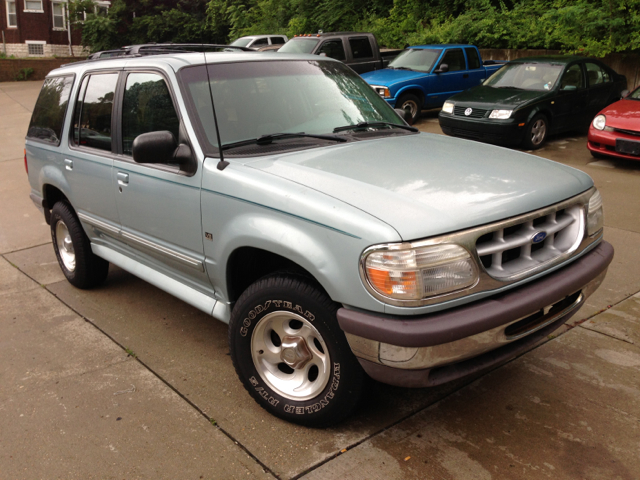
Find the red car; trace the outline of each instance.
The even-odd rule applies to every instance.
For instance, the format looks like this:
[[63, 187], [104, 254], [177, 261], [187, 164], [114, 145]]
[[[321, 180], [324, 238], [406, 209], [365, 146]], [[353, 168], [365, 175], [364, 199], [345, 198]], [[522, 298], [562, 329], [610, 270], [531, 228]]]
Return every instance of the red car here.
[[592, 121], [588, 133], [588, 148], [594, 157], [599, 158], [606, 156], [636, 160], [640, 160], [640, 86], [630, 94], [602, 110]]

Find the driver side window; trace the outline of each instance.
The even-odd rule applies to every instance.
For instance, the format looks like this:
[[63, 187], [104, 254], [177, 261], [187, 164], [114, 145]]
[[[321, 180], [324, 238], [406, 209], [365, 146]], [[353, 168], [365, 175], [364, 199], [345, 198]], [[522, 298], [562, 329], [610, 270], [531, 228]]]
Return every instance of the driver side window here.
[[465, 58], [462, 49], [451, 49], [446, 52], [440, 65], [447, 64], [450, 72], [455, 71], [466, 70]]
[[562, 89], [566, 89], [566, 87], [575, 87], [575, 89], [583, 88], [584, 84], [582, 69], [580, 64], [574, 64], [566, 71], [562, 78], [560, 88]]
[[346, 59], [343, 43], [341, 39], [331, 40], [324, 42], [316, 54], [324, 53], [329, 57], [342, 61]]
[[179, 135], [179, 119], [177, 115], [167, 86], [162, 76], [152, 73], [130, 73], [127, 78], [124, 95], [122, 117], [122, 146], [124, 155], [131, 155], [133, 141], [140, 134], [157, 131], [170, 131], [178, 141]]

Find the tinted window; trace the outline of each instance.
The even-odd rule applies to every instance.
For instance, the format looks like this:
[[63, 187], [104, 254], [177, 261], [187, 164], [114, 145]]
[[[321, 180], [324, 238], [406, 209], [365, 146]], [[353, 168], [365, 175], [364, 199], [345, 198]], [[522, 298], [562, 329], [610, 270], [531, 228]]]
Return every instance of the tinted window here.
[[263, 46], [268, 45], [268, 38], [259, 38], [261, 39], [256, 39], [251, 45], [251, 47]]
[[285, 43], [285, 41], [283, 37], [270, 37], [271, 39], [271, 44], [276, 45], [280, 45]]
[[339, 60], [344, 61], [346, 57], [343, 44], [341, 38], [336, 40], [330, 40], [323, 43], [320, 48], [316, 53], [318, 54], [325, 53], [329, 57]]
[[349, 41], [353, 56], [354, 59], [373, 58], [373, 53], [369, 39], [365, 37], [366, 38], [350, 38]]
[[560, 88], [564, 89], [568, 87], [582, 88], [584, 84], [583, 81], [583, 76], [581, 66], [578, 64], [574, 64], [566, 71], [562, 78]]
[[449, 68], [449, 71], [457, 71], [466, 69], [464, 55], [462, 49], [453, 49], [446, 52], [443, 59], [439, 64], [447, 64]]
[[589, 85], [590, 86], [606, 83], [611, 81], [610, 74], [609, 76], [608, 72], [598, 65], [593, 63], [586, 63], [585, 65], [587, 72], [587, 77]]
[[113, 99], [118, 78], [118, 74], [98, 74], [89, 76], [86, 86], [82, 86], [80, 94], [84, 89], [84, 95], [78, 98], [75, 118], [80, 120], [74, 126], [74, 141], [80, 145], [110, 151], [111, 149], [111, 126]]
[[163, 78], [159, 74], [145, 73], [130, 73], [127, 78], [123, 102], [122, 127], [123, 154], [131, 155], [133, 141], [140, 134], [156, 131], [170, 131], [177, 140], [179, 136], [179, 120], [174, 107], [169, 90]]
[[28, 138], [35, 139], [55, 145], [59, 145], [66, 111], [73, 81], [73, 77], [68, 76], [66, 77], [59, 77], [47, 78], [44, 83], [35, 106], [27, 134]]
[[465, 51], [467, 56], [467, 60], [469, 65], [469, 69], [475, 69], [480, 68], [481, 65], [478, 53], [474, 48], [466, 48]]

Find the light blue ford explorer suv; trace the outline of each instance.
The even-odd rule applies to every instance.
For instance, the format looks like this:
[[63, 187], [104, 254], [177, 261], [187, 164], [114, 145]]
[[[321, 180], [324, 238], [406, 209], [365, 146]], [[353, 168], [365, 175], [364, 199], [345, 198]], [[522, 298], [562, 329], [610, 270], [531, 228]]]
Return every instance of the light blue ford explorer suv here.
[[613, 257], [612, 246], [603, 240], [603, 201], [589, 176], [571, 168], [529, 155], [469, 141], [422, 133], [409, 126], [370, 86], [340, 62], [315, 56], [232, 51], [190, 52], [174, 44], [167, 52], [158, 46], [137, 49], [122, 56], [73, 64], [52, 71], [45, 81], [27, 133], [25, 158], [33, 200], [51, 227], [53, 246], [64, 276], [78, 288], [92, 288], [108, 280], [109, 264], [117, 265], [229, 325], [230, 355], [241, 382], [258, 404], [279, 417], [308, 426], [325, 426], [344, 419], [356, 406], [367, 375], [382, 382], [407, 387], [432, 387], [504, 362], [536, 344], [568, 320], [600, 284]]

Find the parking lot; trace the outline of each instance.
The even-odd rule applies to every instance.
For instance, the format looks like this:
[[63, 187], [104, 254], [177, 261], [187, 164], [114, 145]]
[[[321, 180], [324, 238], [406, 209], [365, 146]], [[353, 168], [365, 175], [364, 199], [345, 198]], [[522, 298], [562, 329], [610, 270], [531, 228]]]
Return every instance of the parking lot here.
[[[0, 83], [0, 166], [0, 374], [0, 478], [105, 478], [506, 479], [640, 479], [640, 204], [640, 161], [595, 160], [587, 151], [585, 134], [558, 135], [534, 154], [580, 169], [593, 177], [605, 203], [605, 237], [617, 251], [604, 283], [565, 327], [536, 348], [493, 371], [436, 388], [412, 390], [372, 384], [356, 416], [332, 429], [309, 429], [289, 424], [266, 413], [251, 399], [238, 380], [228, 353], [226, 325], [113, 265], [105, 285], [92, 291], [77, 290], [64, 279], [51, 245], [49, 227], [31, 201], [23, 159], [24, 137], [41, 82]], [[424, 113], [416, 126], [426, 133], [441, 134], [435, 110]], [[414, 152], [426, 158], [430, 152]]]

